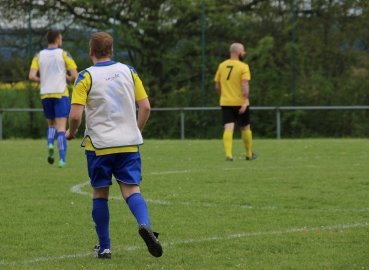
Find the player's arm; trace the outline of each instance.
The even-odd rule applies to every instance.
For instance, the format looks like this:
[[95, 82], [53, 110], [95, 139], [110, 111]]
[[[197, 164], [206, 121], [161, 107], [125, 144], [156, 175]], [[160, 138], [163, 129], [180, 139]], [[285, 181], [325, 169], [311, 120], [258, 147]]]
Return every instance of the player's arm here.
[[242, 93], [244, 101], [244, 104], [248, 104], [249, 92], [249, 82], [251, 79], [250, 71], [248, 65], [244, 65], [244, 67], [242, 71], [242, 77], [241, 81], [242, 89]]
[[37, 54], [33, 59], [31, 65], [29, 75], [29, 80], [36, 82], [40, 82], [40, 77], [37, 76], [37, 75], [39, 68], [38, 62], [39, 56], [41, 54]]
[[244, 104], [247, 104], [247, 102], [249, 95], [249, 81], [245, 79], [243, 79], [242, 82], [242, 93], [244, 100]]
[[40, 78], [37, 76], [38, 70], [34, 68], [31, 68], [29, 74], [29, 80], [36, 82], [40, 82]]
[[66, 64], [67, 69], [70, 73], [70, 75], [66, 74], [66, 81], [69, 82], [74, 82], [75, 79], [78, 75], [77, 66], [69, 52], [65, 51], [63, 51], [63, 57]]
[[67, 82], [74, 82], [75, 78], [78, 76], [78, 72], [77, 69], [73, 69], [69, 70], [69, 71], [71, 75], [70, 76], [67, 74], [66, 73], [66, 78]]
[[142, 133], [144, 127], [150, 115], [151, 107], [148, 98], [143, 98], [145, 99], [138, 100], [137, 103], [139, 107], [138, 114], [137, 124], [139, 129], [141, 132]]
[[220, 96], [221, 92], [221, 86], [220, 82], [216, 82], [215, 85], [215, 87], [217, 91], [219, 94]]
[[137, 125], [142, 134], [142, 132], [144, 127], [150, 115], [151, 108], [150, 103], [142, 82], [138, 75], [136, 70], [132, 67], [129, 67], [131, 72], [134, 83], [135, 90], [134, 91], [135, 96], [135, 100], [139, 108], [138, 113]]
[[76, 104], [72, 104], [69, 116], [69, 128], [66, 132], [65, 136], [67, 140], [75, 139], [75, 135], [78, 131], [78, 129], [80, 125], [82, 120], [82, 116], [84, 109], [84, 105]]
[[221, 80], [220, 75], [220, 65], [219, 65], [216, 73], [214, 78], [215, 84], [215, 88], [220, 96], [221, 93], [221, 89], [220, 78]]
[[77, 80], [75, 81], [72, 96], [72, 103], [70, 112], [69, 117], [69, 128], [66, 132], [66, 139], [69, 140], [74, 139], [82, 120], [82, 116], [87, 99], [87, 94], [91, 87], [91, 77], [89, 73], [83, 70], [78, 76]]
[[243, 104], [239, 110], [239, 114], [243, 114], [246, 111], [248, 102], [249, 90], [249, 81], [245, 79], [242, 79], [242, 84], [241, 82], [242, 88], [242, 93], [244, 101]]

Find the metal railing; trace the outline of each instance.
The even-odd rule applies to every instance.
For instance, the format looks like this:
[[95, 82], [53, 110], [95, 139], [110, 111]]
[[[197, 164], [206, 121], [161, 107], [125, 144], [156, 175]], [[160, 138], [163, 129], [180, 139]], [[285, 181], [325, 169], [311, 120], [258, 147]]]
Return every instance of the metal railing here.
[[[369, 110], [369, 106], [268, 106], [262, 107], [250, 107], [250, 110], [276, 110], [276, 138], [281, 139], [281, 120], [280, 114], [282, 110]], [[220, 107], [174, 107], [172, 108], [151, 108], [151, 111], [179, 111], [181, 120], [181, 139], [184, 140], [185, 138], [185, 126], [184, 122], [185, 115], [185, 111], [199, 111], [220, 110]], [[43, 109], [39, 108], [6, 108], [4, 109], [0, 108], [0, 140], [2, 140], [2, 112], [43, 112]]]

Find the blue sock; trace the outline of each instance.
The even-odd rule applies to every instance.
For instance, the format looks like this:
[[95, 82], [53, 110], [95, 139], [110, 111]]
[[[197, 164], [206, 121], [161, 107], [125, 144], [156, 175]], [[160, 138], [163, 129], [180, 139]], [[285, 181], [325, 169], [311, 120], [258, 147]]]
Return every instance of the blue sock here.
[[60, 158], [62, 160], [65, 162], [66, 153], [67, 149], [67, 144], [66, 140], [65, 135], [66, 132], [58, 132], [58, 146]]
[[110, 249], [109, 223], [110, 219], [108, 203], [108, 200], [103, 198], [97, 198], [93, 200], [92, 217], [95, 224], [95, 227], [97, 235], [99, 239], [100, 251], [99, 250], [100, 253], [104, 251], [104, 249]]
[[47, 134], [46, 134], [48, 145], [50, 144], [54, 145], [54, 143], [55, 137], [57, 133], [57, 130], [54, 126], [50, 126], [47, 131]]
[[126, 199], [126, 203], [127, 203], [132, 213], [136, 219], [138, 223], [138, 226], [142, 224], [146, 224], [150, 229], [150, 221], [148, 212], [148, 208], [146, 202], [140, 193], [134, 193]]

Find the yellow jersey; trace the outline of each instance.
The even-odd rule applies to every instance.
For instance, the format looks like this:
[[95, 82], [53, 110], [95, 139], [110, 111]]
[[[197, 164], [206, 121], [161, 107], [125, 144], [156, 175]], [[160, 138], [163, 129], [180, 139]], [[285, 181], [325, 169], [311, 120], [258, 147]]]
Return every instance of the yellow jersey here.
[[[220, 106], [243, 106], [244, 100], [242, 93], [242, 80], [251, 80], [250, 70], [248, 65], [238, 60], [234, 60], [228, 59], [220, 64], [217, 71], [215, 76], [214, 81], [220, 83], [221, 89], [220, 102]], [[249, 103], [247, 100], [247, 106]]]

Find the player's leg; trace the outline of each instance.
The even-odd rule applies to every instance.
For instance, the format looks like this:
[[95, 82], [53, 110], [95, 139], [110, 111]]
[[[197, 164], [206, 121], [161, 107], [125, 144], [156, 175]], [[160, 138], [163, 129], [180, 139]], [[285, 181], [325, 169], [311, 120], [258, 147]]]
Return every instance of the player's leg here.
[[147, 205], [145, 200], [140, 193], [141, 165], [140, 152], [134, 152], [132, 153], [125, 153], [117, 154], [118, 159], [117, 159], [115, 168], [113, 173], [119, 184], [122, 195], [126, 202], [131, 212], [136, 219], [138, 226], [140, 236], [142, 237], [146, 244], [150, 253], [156, 257], [160, 257], [163, 253], [161, 244], [157, 239], [158, 234], [152, 231], [151, 227], [149, 214]]
[[65, 135], [66, 132], [66, 128], [67, 118], [57, 118], [55, 119], [57, 131], [57, 143], [59, 151], [59, 162], [58, 166], [61, 168], [65, 167], [66, 161], [67, 145], [67, 141]]
[[234, 112], [233, 107], [223, 106], [222, 109], [222, 123], [224, 127], [223, 140], [224, 150], [225, 148], [226, 161], [233, 161], [232, 148], [233, 136], [235, 121], [234, 116]]
[[161, 257], [163, 253], [162, 247], [160, 243], [157, 238], [159, 234], [153, 231], [152, 232], [150, 221], [148, 209], [146, 202], [142, 196], [141, 197], [139, 186], [130, 184], [123, 183], [118, 181], [121, 189], [122, 195], [130, 209], [132, 213], [136, 219], [138, 224], [138, 230], [140, 235], [145, 242], [150, 253], [152, 255], [156, 257]]
[[67, 120], [70, 110], [70, 101], [69, 97], [62, 97], [61, 99], [57, 99], [55, 103], [55, 107], [54, 107], [56, 118], [56, 127], [58, 132], [57, 135], [58, 141], [59, 157], [60, 155], [59, 166], [60, 168], [64, 167], [66, 163], [67, 146], [67, 142], [65, 136]]
[[96, 233], [98, 237], [99, 241], [98, 250], [96, 257], [101, 258], [111, 258], [110, 247], [110, 241], [109, 226], [110, 216], [108, 204], [109, 187], [101, 187], [99, 188], [93, 188], [92, 211], [92, 218], [94, 222], [95, 226]]
[[226, 161], [232, 161], [233, 159], [232, 149], [233, 137], [234, 123], [229, 123], [224, 125], [223, 141], [226, 157]]
[[90, 151], [86, 151], [88, 170], [92, 188], [92, 218], [94, 222], [97, 236], [98, 236], [99, 242], [96, 258], [111, 259], [109, 226], [110, 216], [108, 204], [109, 188], [112, 184], [111, 177], [112, 179], [112, 166], [113, 162], [112, 155], [96, 156], [94, 152]]
[[136, 218], [138, 225], [145, 224], [149, 227], [151, 227], [150, 222], [149, 214], [147, 205], [145, 200], [140, 193], [140, 188], [138, 185], [132, 184], [128, 184], [121, 182], [118, 180], [120, 187], [122, 195], [128, 206], [134, 217]]
[[47, 98], [42, 100], [42, 102], [44, 113], [45, 116], [47, 121], [48, 127], [46, 134], [47, 143], [48, 151], [48, 157], [47, 159], [49, 164], [53, 164], [54, 162], [54, 141], [57, 134], [57, 130], [55, 120], [55, 116], [53, 106], [53, 99], [49, 99]]
[[252, 152], [252, 132], [250, 128], [250, 113], [249, 106], [248, 106], [245, 112], [239, 116], [238, 122], [241, 127], [242, 139], [244, 146], [246, 154], [246, 160], [253, 160], [253, 159], [257, 158], [258, 154]]
[[252, 132], [250, 129], [250, 125], [245, 126], [241, 127], [242, 137], [242, 139], [244, 146], [246, 154], [246, 157], [252, 157]]

